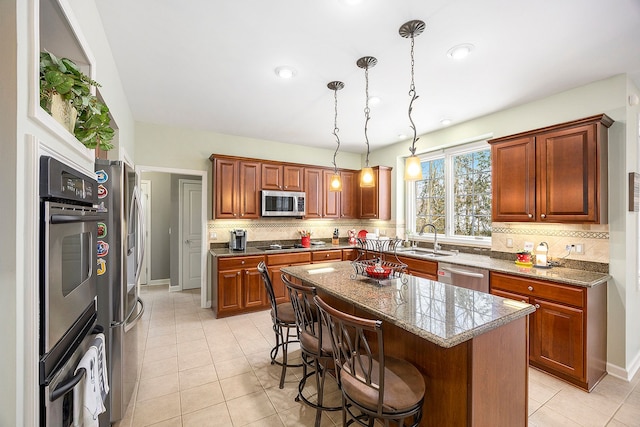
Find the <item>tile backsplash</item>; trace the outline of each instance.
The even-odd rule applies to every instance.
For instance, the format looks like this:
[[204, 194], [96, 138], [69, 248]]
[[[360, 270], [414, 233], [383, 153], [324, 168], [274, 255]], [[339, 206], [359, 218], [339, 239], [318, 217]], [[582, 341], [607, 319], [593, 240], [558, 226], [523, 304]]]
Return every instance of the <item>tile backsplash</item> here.
[[[492, 225], [492, 251], [499, 252], [515, 253], [524, 247], [524, 242], [534, 242], [534, 248], [541, 242], [547, 242], [549, 246], [549, 256], [553, 259], [565, 258], [571, 260], [601, 263], [609, 263], [609, 225], [559, 224], [504, 223], [495, 222]], [[584, 253], [579, 255], [573, 249], [570, 253], [566, 249], [566, 245], [578, 245], [582, 245]], [[508, 248], [509, 240], [513, 244]]]

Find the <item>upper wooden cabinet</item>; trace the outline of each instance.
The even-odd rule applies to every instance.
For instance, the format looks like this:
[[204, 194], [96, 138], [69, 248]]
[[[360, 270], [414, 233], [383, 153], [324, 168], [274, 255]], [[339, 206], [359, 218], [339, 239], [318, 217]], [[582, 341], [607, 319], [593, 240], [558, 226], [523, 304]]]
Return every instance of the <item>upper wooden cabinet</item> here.
[[245, 159], [229, 157], [216, 157], [212, 155], [210, 158], [213, 163], [214, 215], [216, 219], [254, 219], [260, 217], [260, 194], [261, 166], [260, 162]]
[[306, 213], [305, 218], [322, 218], [323, 212], [323, 169], [317, 168], [305, 168], [304, 173], [304, 190], [306, 194]]
[[266, 190], [305, 191], [303, 182], [304, 174], [304, 168], [296, 165], [289, 165], [278, 163], [262, 162], [261, 171], [261, 189]]
[[375, 187], [358, 187], [358, 199], [359, 211], [358, 218], [369, 219], [391, 220], [391, 172], [392, 168], [384, 166], [373, 167], [375, 184]]
[[490, 139], [492, 160], [492, 221], [511, 222], [559, 222], [582, 223], [607, 223], [607, 129], [614, 121], [607, 116], [603, 114], [506, 137]]
[[358, 171], [342, 170], [339, 172], [342, 182], [342, 190], [340, 193], [340, 218], [346, 219], [347, 218], [357, 218], [358, 216], [356, 198], [356, 191], [358, 183], [357, 179], [358, 177]]

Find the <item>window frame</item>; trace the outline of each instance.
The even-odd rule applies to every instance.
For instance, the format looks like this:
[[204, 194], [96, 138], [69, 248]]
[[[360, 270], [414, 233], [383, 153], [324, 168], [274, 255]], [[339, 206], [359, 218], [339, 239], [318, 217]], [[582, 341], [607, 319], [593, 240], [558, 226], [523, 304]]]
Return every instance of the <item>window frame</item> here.
[[[486, 139], [481, 139], [470, 143], [458, 145], [426, 152], [418, 155], [421, 161], [429, 161], [443, 158], [445, 171], [444, 175], [445, 179], [445, 218], [446, 228], [444, 234], [440, 233], [437, 236], [438, 242], [444, 243], [461, 244], [486, 247], [491, 247], [491, 237], [473, 236], [457, 236], [453, 234], [454, 222], [453, 208], [454, 204], [454, 176], [453, 159], [455, 156], [467, 154], [471, 152], [489, 150], [491, 149]], [[406, 228], [411, 234], [410, 239], [418, 241], [433, 242], [433, 232], [427, 231], [421, 236], [417, 234], [415, 210], [416, 204], [415, 182], [411, 181], [407, 181], [405, 185], [405, 216]]]

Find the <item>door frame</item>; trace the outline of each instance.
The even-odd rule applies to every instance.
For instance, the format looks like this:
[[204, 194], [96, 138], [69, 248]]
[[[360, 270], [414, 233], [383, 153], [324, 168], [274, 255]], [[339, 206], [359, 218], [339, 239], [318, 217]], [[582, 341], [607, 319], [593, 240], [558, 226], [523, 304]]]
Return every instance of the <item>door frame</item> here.
[[208, 243], [206, 229], [207, 231], [207, 196], [209, 189], [208, 172], [201, 170], [183, 169], [164, 167], [141, 165], [137, 165], [135, 169], [137, 173], [150, 172], [157, 172], [173, 174], [200, 176], [202, 185], [202, 232], [201, 255], [201, 308], [207, 308], [211, 306], [211, 297], [208, 293], [207, 280], [207, 256], [208, 252], [207, 247]]
[[[152, 201], [152, 180], [142, 179], [140, 181], [140, 192], [147, 197], [147, 209], [145, 212], [145, 228], [144, 226], [145, 234], [144, 238], [145, 246], [144, 250], [145, 256], [143, 261], [144, 265], [146, 281], [145, 285], [149, 285], [151, 280], [150, 278], [151, 272], [151, 253], [152, 247], [151, 240], [152, 236], [150, 232], [151, 228], [151, 218], [152, 212], [150, 208]], [[143, 186], [147, 186], [148, 192], [143, 191]]]
[[[186, 184], [198, 184], [201, 188], [201, 194], [203, 191], [202, 186], [202, 182], [198, 180], [188, 179], [178, 179], [179, 197], [179, 212], [178, 225], [179, 223], [178, 232], [178, 240], [180, 244], [178, 248], [178, 254], [179, 260], [178, 267], [178, 275], [180, 278], [180, 282], [179, 286], [180, 290], [184, 290], [183, 275], [184, 270], [183, 267], [184, 262], [183, 243], [184, 239], [183, 226], [184, 191], [183, 186]], [[201, 216], [201, 228], [205, 218]], [[201, 287], [202, 285], [202, 279], [201, 281]]]

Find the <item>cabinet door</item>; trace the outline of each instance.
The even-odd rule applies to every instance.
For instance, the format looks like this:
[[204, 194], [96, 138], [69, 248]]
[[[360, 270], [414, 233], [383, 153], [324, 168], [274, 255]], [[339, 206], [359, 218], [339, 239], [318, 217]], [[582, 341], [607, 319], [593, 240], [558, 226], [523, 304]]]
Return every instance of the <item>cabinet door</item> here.
[[568, 375], [574, 378], [584, 380], [585, 376], [584, 366], [584, 345], [583, 310], [558, 304], [544, 300], [532, 298], [532, 303], [537, 307], [531, 323], [530, 340], [530, 362], [535, 365], [548, 368], [559, 373]]
[[242, 277], [241, 270], [231, 270], [227, 271], [220, 271], [218, 274], [218, 312], [221, 313], [228, 311], [238, 310], [242, 308]]
[[342, 250], [336, 250], [316, 251], [312, 251], [312, 257], [311, 262], [314, 263], [340, 261], [342, 260]]
[[238, 202], [238, 217], [245, 219], [256, 219], [260, 217], [260, 198], [261, 164], [258, 162], [252, 162], [240, 161], [238, 169], [238, 191], [239, 195]]
[[243, 269], [244, 301], [244, 307], [248, 308], [264, 306], [266, 303], [265, 295], [266, 291], [264, 283], [261, 275], [257, 269]]
[[283, 167], [283, 180], [284, 190], [289, 191], [304, 191], [304, 167], [285, 165]]
[[340, 202], [341, 192], [333, 192], [329, 190], [330, 188], [331, 177], [333, 176], [333, 170], [323, 170], [323, 218], [338, 218], [340, 214]]
[[237, 212], [237, 193], [236, 189], [237, 175], [237, 160], [220, 159], [216, 158], [214, 161], [214, 189], [215, 193], [214, 198], [214, 206], [215, 218], [227, 219], [236, 218]]
[[[506, 291], [499, 289], [491, 289], [490, 293], [497, 296], [504, 298], [510, 299], [526, 303], [529, 303], [529, 297], [519, 294]], [[536, 314], [534, 312], [534, 314], [532, 316]]]
[[343, 249], [342, 252], [342, 260], [345, 261], [347, 260], [352, 261], [356, 259], [358, 255], [358, 250], [356, 249]]
[[514, 221], [525, 222], [536, 221], [535, 200], [536, 179], [535, 160], [535, 141], [533, 137], [528, 136], [497, 143], [491, 147], [492, 174], [492, 220], [501, 222]]
[[599, 196], [598, 191], [600, 178], [607, 178], [598, 176], [598, 164], [599, 158], [597, 150], [596, 133], [596, 125], [591, 124], [573, 128], [545, 133], [536, 137], [536, 149], [538, 173], [538, 186], [537, 195], [539, 202], [538, 221], [559, 222], [597, 222], [599, 211]]
[[342, 170], [340, 174], [342, 182], [342, 190], [340, 194], [340, 218], [357, 218], [356, 188], [357, 182], [357, 172], [353, 171], [348, 171]]
[[377, 166], [373, 168], [374, 173], [375, 187], [358, 187], [358, 196], [359, 208], [358, 217], [365, 219], [374, 219], [387, 220], [391, 219], [391, 168], [382, 166]]
[[288, 291], [281, 277], [281, 268], [285, 266], [279, 266], [277, 267], [269, 267], [271, 274], [271, 280], [274, 292], [276, 303], [280, 303], [288, 301], [289, 299]]
[[304, 183], [306, 195], [306, 213], [305, 218], [322, 218], [322, 204], [323, 178], [322, 169], [312, 168], [306, 168], [304, 173], [305, 177]]
[[264, 190], [283, 190], [283, 166], [279, 164], [275, 164], [263, 162], [261, 166], [261, 188]]

